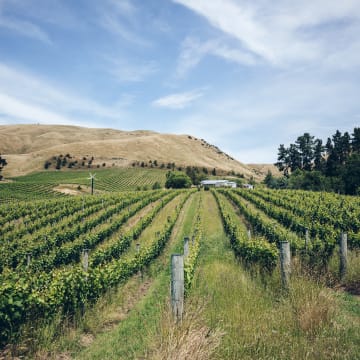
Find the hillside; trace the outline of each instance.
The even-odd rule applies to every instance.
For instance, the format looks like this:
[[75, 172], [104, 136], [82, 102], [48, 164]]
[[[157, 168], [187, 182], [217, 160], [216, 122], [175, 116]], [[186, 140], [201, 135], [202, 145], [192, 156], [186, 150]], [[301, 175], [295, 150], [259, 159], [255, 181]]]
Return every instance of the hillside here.
[[93, 166], [105, 163], [107, 167], [120, 166], [130, 166], [134, 161], [147, 162], [157, 160], [158, 164], [174, 163], [178, 166], [198, 166], [240, 173], [247, 177], [253, 176], [257, 178], [263, 177], [261, 173], [256, 173], [251, 169], [223, 152], [218, 148], [201, 139], [188, 135], [182, 135], [162, 134], [150, 131], [122, 131], [110, 129], [97, 129], [72, 126], [48, 125], [11, 125], [0, 126], [0, 153], [4, 155], [8, 163], [3, 172], [6, 177], [18, 176], [43, 169], [45, 161], [61, 154], [70, 154], [75, 157], [94, 157]]

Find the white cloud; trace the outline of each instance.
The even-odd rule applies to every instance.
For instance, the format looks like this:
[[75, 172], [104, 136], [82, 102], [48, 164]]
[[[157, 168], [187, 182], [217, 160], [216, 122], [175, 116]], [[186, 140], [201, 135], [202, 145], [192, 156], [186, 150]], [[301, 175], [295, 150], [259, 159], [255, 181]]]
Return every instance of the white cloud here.
[[92, 100], [79, 95], [68, 89], [62, 88], [58, 85], [53, 85], [42, 79], [26, 72], [21, 69], [8, 66], [0, 63], [0, 112], [3, 118], [13, 118], [17, 120], [21, 120], [33, 122], [47, 122], [66, 124], [70, 123], [70, 119], [74, 122], [85, 125], [86, 124], [93, 123], [100, 118], [104, 121], [109, 120], [113, 121], [119, 119], [125, 112], [123, 108], [124, 104], [120, 102], [111, 106], [105, 106]]
[[180, 78], [184, 77], [191, 70], [198, 65], [205, 56], [210, 55], [217, 56], [229, 61], [247, 65], [255, 65], [258, 61], [254, 55], [241, 49], [240, 47], [234, 48], [224, 44], [224, 39], [215, 39], [202, 42], [194, 37], [188, 37], [183, 41], [182, 46], [181, 53], [178, 60], [176, 72], [176, 76]]
[[197, 99], [203, 96], [204, 95], [202, 91], [198, 90], [193, 90], [193, 91], [171, 94], [153, 101], [152, 105], [156, 107], [161, 107], [173, 109], [182, 109], [188, 106]]
[[143, 46], [148, 46], [149, 42], [144, 39], [140, 36], [138, 36], [135, 32], [131, 31], [128, 27], [124, 26], [123, 22], [119, 21], [115, 15], [109, 13], [103, 15], [100, 21], [101, 26], [110, 32], [114, 34], [119, 36], [128, 42], [138, 45]]
[[47, 33], [38, 26], [30, 22], [17, 19], [13, 18], [5, 17], [0, 13], [0, 27], [4, 28], [8, 30], [13, 31], [23, 36], [30, 38], [36, 39], [48, 44], [52, 43]]
[[353, 82], [346, 78], [330, 77], [327, 72], [321, 73], [316, 69], [307, 69], [267, 74], [258, 78], [220, 92], [208, 92], [207, 97], [194, 112], [179, 117], [176, 122], [176, 133], [189, 133], [206, 139], [243, 162], [272, 162], [276, 155], [279, 144], [294, 142], [298, 136], [307, 132], [326, 141], [327, 137], [335, 133], [336, 129], [343, 131], [352, 131], [358, 122], [359, 105], [358, 100], [359, 87], [357, 82]]
[[141, 35], [139, 35], [137, 30], [138, 26], [137, 18], [138, 14], [137, 10], [131, 2], [127, 0], [119, 2], [114, 0], [110, 0], [104, 3], [106, 4], [99, 9], [99, 24], [110, 33], [120, 37], [124, 40], [135, 45], [143, 47], [147, 47], [152, 44]]
[[127, 60], [119, 58], [115, 58], [108, 56], [104, 58], [109, 62], [110, 66], [107, 70], [117, 81], [122, 82], [140, 82], [144, 80], [148, 77], [158, 72], [158, 68], [157, 64], [153, 61], [141, 62], [133, 62], [131, 63]]
[[[250, 52], [273, 65], [282, 66], [294, 63], [304, 62], [319, 61], [325, 57], [337, 51], [333, 44], [341, 41], [341, 35], [347, 31], [348, 23], [360, 21], [360, 2], [355, 0], [333, 1], [320, 0], [302, 1], [290, 1], [283, 0], [272, 2], [250, 2], [243, 0], [172, 0], [185, 6], [207, 19], [210, 24], [232, 38], [237, 40]], [[355, 31], [352, 42], [358, 42]]]
[[108, 2], [117, 13], [122, 14], [127, 16], [131, 16], [135, 14], [136, 10], [135, 6], [134, 5], [131, 1], [127, 0], [123, 0], [119, 1], [115, 0], [109, 0]]
[[[84, 9], [81, 9], [81, 17], [77, 16], [75, 11], [71, 10], [68, 4], [61, 0], [4, 0], [3, 2], [5, 10], [20, 19], [31, 19], [32, 22], [36, 21], [44, 24], [46, 23], [55, 25], [61, 28], [78, 28], [80, 24], [82, 25], [84, 19], [83, 15]], [[0, 13], [1, 11], [1, 5], [0, 7]]]
[[70, 119], [36, 105], [27, 103], [19, 100], [15, 98], [9, 96], [5, 94], [0, 94], [0, 112], [7, 114], [8, 117], [27, 121], [43, 123], [62, 124], [70, 124], [72, 123]]

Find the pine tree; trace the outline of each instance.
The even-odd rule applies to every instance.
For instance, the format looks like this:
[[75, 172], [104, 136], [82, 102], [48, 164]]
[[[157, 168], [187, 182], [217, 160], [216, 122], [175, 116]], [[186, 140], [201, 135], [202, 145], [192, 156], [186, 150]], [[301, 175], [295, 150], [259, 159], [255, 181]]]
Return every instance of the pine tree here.
[[321, 139], [317, 139], [315, 140], [314, 153], [314, 170], [322, 172], [324, 168], [324, 164], [325, 160], [323, 156], [324, 148]]
[[1, 156], [1, 153], [0, 155], [0, 182], [3, 178], [3, 175], [2, 177], [1, 172], [3, 169], [7, 164], [7, 163], [6, 159]]
[[360, 154], [360, 128], [354, 128], [354, 131], [352, 135], [351, 144], [352, 152], [355, 153]]
[[[312, 136], [308, 133], [304, 133], [302, 136], [298, 137], [295, 143], [295, 146], [298, 150], [300, 158], [300, 169], [308, 171], [312, 170], [312, 166], [314, 158], [314, 136]], [[299, 166], [295, 163], [295, 167]]]
[[278, 160], [275, 164], [276, 168], [277, 166], [280, 171], [283, 171], [284, 175], [287, 176], [288, 176], [289, 164], [289, 153], [287, 148], [285, 148], [284, 144], [280, 144], [278, 151]]

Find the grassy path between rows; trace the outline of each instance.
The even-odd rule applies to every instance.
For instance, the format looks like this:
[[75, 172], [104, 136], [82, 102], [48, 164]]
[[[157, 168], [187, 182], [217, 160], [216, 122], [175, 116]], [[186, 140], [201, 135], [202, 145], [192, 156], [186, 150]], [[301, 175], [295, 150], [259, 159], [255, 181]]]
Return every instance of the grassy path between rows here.
[[95, 333], [88, 344], [85, 337], [82, 345], [68, 352], [69, 356], [61, 359], [139, 359], [170, 360], [235, 359], [357, 359], [360, 352], [360, 321], [359, 302], [352, 297], [340, 295], [308, 278], [293, 274], [290, 292], [284, 292], [281, 288], [279, 268], [271, 275], [260, 275], [257, 269], [246, 270], [234, 256], [222, 225], [220, 215], [213, 195], [209, 192], [203, 192], [203, 238], [200, 256], [192, 288], [186, 300], [184, 318], [182, 324], [173, 324], [169, 307], [169, 291], [170, 275], [169, 266], [170, 254], [181, 251], [183, 237], [189, 235], [195, 219], [199, 193], [194, 194], [185, 205], [175, 227], [170, 241], [162, 255], [146, 270], [143, 279], [136, 276], [119, 289], [118, 304], [110, 306], [119, 317]]
[[197, 303], [203, 302], [203, 317], [209, 333], [219, 333], [218, 343], [207, 357], [213, 359], [357, 359], [360, 352], [360, 319], [356, 301], [348, 303], [333, 292], [304, 277], [293, 276], [290, 293], [285, 293], [281, 290], [278, 269], [270, 276], [261, 276], [252, 268], [252, 275], [242, 267], [234, 257], [223, 229], [216, 204], [211, 194], [204, 194], [204, 226], [205, 240], [203, 245], [202, 258], [189, 302]]
[[[156, 336], [157, 330], [162, 314], [168, 310], [169, 285], [170, 273], [169, 264], [170, 254], [181, 250], [183, 237], [189, 233], [195, 219], [195, 212], [198, 203], [199, 193], [192, 195], [185, 205], [174, 228], [172, 236], [162, 255], [155, 261], [144, 271], [142, 280], [140, 276], [131, 280], [132, 285], [127, 284], [128, 287], [140, 289], [140, 291], [135, 291], [141, 297], [135, 296], [132, 309], [128, 309], [128, 313], [126, 317], [116, 324], [115, 328], [97, 335], [93, 342], [80, 352], [76, 354], [74, 358], [79, 359], [134, 359], [147, 358], [152, 345], [153, 340]], [[130, 289], [124, 289], [124, 293], [128, 293]]]

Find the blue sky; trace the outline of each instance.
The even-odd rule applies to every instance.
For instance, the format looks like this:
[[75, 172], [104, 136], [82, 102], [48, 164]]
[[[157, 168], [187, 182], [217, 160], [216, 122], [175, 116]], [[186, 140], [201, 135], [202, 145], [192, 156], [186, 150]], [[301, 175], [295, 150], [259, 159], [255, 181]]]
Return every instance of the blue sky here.
[[360, 0], [276, 0], [100, 0], [0, 0], [0, 125], [21, 123], [70, 124], [92, 127], [106, 127], [124, 130], [145, 129], [168, 133], [191, 134], [207, 140], [245, 163], [276, 161], [277, 149], [280, 143], [289, 144], [306, 131], [325, 140], [337, 130], [351, 132], [360, 122]]

